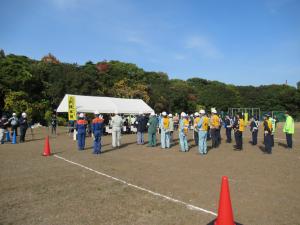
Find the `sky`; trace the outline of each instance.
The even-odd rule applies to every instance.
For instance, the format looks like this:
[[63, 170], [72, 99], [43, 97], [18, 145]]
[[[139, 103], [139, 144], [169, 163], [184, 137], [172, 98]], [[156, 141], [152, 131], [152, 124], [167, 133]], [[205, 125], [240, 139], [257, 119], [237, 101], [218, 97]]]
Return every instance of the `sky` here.
[[62, 62], [83, 64], [89, 61], [98, 62], [104, 60], [119, 60], [125, 62], [133, 63], [147, 71], [166, 72], [170, 78], [186, 79], [196, 77], [238, 85], [250, 85], [281, 84], [287, 81], [289, 85], [295, 86], [300, 79], [300, 0], [25, 0], [0, 0], [0, 48], [4, 49], [6, 54], [10, 53], [24, 55], [36, 59], [41, 59], [45, 54], [52, 53]]

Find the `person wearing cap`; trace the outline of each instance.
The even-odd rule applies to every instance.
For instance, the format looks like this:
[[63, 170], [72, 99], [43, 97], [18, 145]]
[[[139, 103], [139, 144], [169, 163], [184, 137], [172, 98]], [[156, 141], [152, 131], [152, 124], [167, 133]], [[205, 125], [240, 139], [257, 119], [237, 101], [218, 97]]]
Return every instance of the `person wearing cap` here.
[[121, 142], [121, 130], [123, 126], [123, 121], [121, 117], [121, 116], [118, 115], [118, 111], [115, 111], [114, 115], [111, 120], [112, 132], [112, 147], [115, 148], [120, 148]]
[[269, 120], [270, 116], [271, 115], [267, 114], [264, 117], [264, 123], [263, 121], [264, 131], [264, 139], [265, 149], [265, 153], [270, 154], [272, 153], [272, 141], [271, 137], [272, 131], [272, 122], [273, 121]]
[[103, 132], [104, 123], [104, 119], [101, 116], [98, 111], [95, 111], [94, 113], [95, 117], [92, 121], [92, 131], [94, 138], [93, 154], [100, 154], [101, 152], [101, 139]]
[[201, 111], [200, 109], [199, 120], [197, 124], [199, 140], [198, 144], [198, 148], [200, 155], [207, 154], [207, 146], [206, 142], [207, 140], [207, 136], [209, 120], [207, 116], [205, 114], [205, 110], [202, 109]]
[[218, 139], [219, 139], [218, 136], [218, 130], [220, 126], [220, 121], [215, 108], [212, 108], [211, 110], [212, 116], [211, 114], [210, 124], [210, 128], [212, 143], [212, 148], [217, 148], [219, 146]]
[[286, 111], [285, 113], [286, 121], [283, 128], [283, 131], [286, 135], [287, 147], [290, 149], [292, 149], [292, 144], [293, 144], [292, 140], [292, 136], [294, 133], [294, 121], [292, 117], [290, 116], [289, 112]]
[[250, 129], [252, 136], [252, 145], [257, 145], [257, 138], [258, 134], [259, 122], [256, 118], [257, 117], [252, 117], [250, 120]]
[[25, 138], [27, 129], [28, 129], [28, 124], [27, 115], [24, 111], [21, 115], [21, 118], [19, 119], [20, 129], [20, 143], [25, 142]]
[[80, 113], [79, 116], [79, 118], [76, 123], [77, 138], [78, 146], [78, 150], [84, 150], [85, 146], [86, 130], [87, 126], [87, 122], [84, 118], [84, 114], [82, 113]]
[[147, 122], [146, 118], [141, 111], [140, 113], [139, 111], [139, 114], [135, 122], [135, 125], [137, 129], [137, 144], [139, 145], [143, 145], [144, 143], [144, 133], [146, 129]]
[[8, 121], [11, 126], [11, 136], [13, 136], [14, 131], [16, 135], [17, 137], [17, 130], [19, 123], [19, 119], [18, 121], [17, 114], [15, 113], [13, 113], [12, 116]]
[[198, 126], [198, 124], [200, 120], [200, 114], [197, 112], [195, 112], [194, 115], [195, 116], [193, 124], [194, 130], [193, 129], [194, 138], [196, 146], [198, 146], [199, 142]]
[[174, 127], [173, 115], [171, 114], [168, 115], [169, 119], [169, 123], [170, 137], [170, 146], [172, 146], [173, 137]]
[[183, 111], [181, 114], [181, 118], [179, 122], [179, 132], [180, 148], [182, 152], [187, 152], [189, 150], [187, 138], [189, 125], [189, 122], [187, 114], [186, 115]]
[[273, 148], [274, 146], [274, 136], [276, 129], [276, 119], [271, 116], [271, 113], [267, 114], [270, 115], [269, 119], [272, 124], [272, 128], [271, 139], [271, 144]]
[[236, 150], [241, 151], [243, 148], [243, 139], [244, 125], [244, 121], [241, 114], [239, 112], [236, 116], [236, 120], [233, 126], [235, 135], [236, 144], [234, 150]]
[[227, 140], [226, 141], [227, 143], [231, 143], [232, 139], [231, 140], [231, 136], [233, 121], [230, 117], [229, 115], [226, 115], [225, 119], [224, 123], [225, 121], [226, 136]]
[[158, 121], [154, 112], [152, 112], [150, 116], [150, 118], [148, 122], [148, 147], [155, 147], [156, 145], [156, 133], [157, 129]]
[[164, 110], [164, 112], [162, 112], [161, 125], [160, 123], [161, 131], [161, 148], [165, 149], [166, 148], [170, 148], [170, 128], [169, 130], [170, 122], [167, 114]]

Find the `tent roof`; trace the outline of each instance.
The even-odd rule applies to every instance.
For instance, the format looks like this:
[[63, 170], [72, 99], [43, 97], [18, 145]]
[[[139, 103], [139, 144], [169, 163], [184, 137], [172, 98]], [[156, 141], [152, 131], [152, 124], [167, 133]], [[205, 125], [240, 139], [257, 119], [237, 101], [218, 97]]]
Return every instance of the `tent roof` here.
[[75, 96], [76, 100], [76, 104], [77, 112], [92, 113], [99, 110], [99, 113], [113, 113], [116, 111], [123, 114], [137, 114], [141, 112], [144, 113], [150, 113], [154, 110], [149, 106], [141, 99], [127, 99], [123, 98], [103, 97], [92, 96], [74, 95], [66, 94], [57, 109], [57, 112], [68, 112], [68, 96]]

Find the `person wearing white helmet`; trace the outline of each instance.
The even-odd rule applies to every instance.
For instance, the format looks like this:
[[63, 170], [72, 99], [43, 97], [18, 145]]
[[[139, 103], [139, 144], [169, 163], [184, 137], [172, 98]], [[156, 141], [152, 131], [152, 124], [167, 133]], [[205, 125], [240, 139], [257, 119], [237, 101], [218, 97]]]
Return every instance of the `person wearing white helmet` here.
[[81, 113], [79, 114], [79, 118], [76, 123], [76, 128], [75, 128], [77, 132], [77, 138], [78, 146], [78, 150], [84, 150], [85, 146], [86, 130], [87, 126], [87, 122], [84, 118], [84, 114], [82, 113]]
[[160, 124], [161, 130], [161, 148], [165, 149], [166, 148], [170, 148], [170, 132], [169, 125], [170, 127], [169, 119], [166, 112], [165, 111], [161, 113], [163, 117], [161, 120], [161, 126]]
[[28, 129], [28, 124], [27, 115], [24, 111], [21, 115], [21, 118], [19, 119], [20, 129], [20, 143], [25, 142], [25, 138], [27, 129]]
[[150, 116], [150, 118], [148, 122], [148, 147], [155, 147], [156, 145], [156, 134], [158, 122], [157, 118], [154, 112], [152, 112]]
[[188, 117], [186, 113], [182, 112], [181, 114], [181, 118], [179, 122], [179, 132], [180, 148], [182, 152], [187, 152], [189, 150], [188, 145], [187, 137], [188, 133], [189, 122], [187, 117]]
[[99, 116], [99, 112], [97, 111], [94, 112], [95, 117], [92, 121], [92, 132], [94, 136], [93, 154], [100, 154], [101, 152], [101, 139], [103, 132], [104, 123], [104, 119], [100, 118]]
[[112, 147], [115, 148], [117, 147], [120, 148], [121, 142], [121, 130], [123, 126], [123, 121], [122, 117], [118, 115], [118, 111], [116, 109], [114, 115], [111, 120], [112, 132]]
[[19, 124], [19, 119], [18, 121], [17, 114], [15, 113], [13, 113], [11, 118], [10, 118], [8, 122], [10, 123], [11, 127], [11, 136], [13, 136], [14, 131], [17, 137], [17, 128]]
[[147, 122], [146, 118], [141, 111], [140, 113], [139, 111], [139, 114], [135, 122], [135, 125], [137, 129], [137, 144], [139, 145], [143, 145], [144, 143], [144, 133], [146, 130], [147, 126]]
[[173, 116], [171, 113], [168, 115], [169, 119], [169, 123], [170, 137], [170, 148], [172, 145], [173, 139], [174, 127], [174, 123]]
[[215, 108], [212, 108], [211, 110], [212, 116], [211, 114], [210, 124], [210, 128], [212, 143], [212, 148], [217, 148], [219, 146], [219, 142], [218, 129], [220, 129], [220, 120], [217, 114], [217, 112]]
[[198, 129], [199, 141], [198, 150], [201, 155], [206, 154], [207, 154], [207, 146], [206, 142], [207, 140], [207, 136], [209, 120], [207, 116], [205, 114], [205, 110], [201, 109], [203, 110], [200, 110], [200, 119], [197, 125]]
[[196, 146], [198, 146], [199, 140], [198, 128], [197, 126], [200, 119], [199, 115], [200, 116], [198, 112], [195, 112], [194, 115], [195, 116], [194, 119], [193, 125], [194, 129], [193, 132], [194, 130], [193, 135], [194, 133], [194, 138]]

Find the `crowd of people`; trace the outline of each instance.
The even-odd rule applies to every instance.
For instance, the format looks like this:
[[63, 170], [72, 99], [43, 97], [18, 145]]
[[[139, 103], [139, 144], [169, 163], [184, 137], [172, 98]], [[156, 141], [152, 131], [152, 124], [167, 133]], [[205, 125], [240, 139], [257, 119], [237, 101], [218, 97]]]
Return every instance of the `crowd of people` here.
[[[252, 145], [257, 145], [258, 131], [263, 130], [264, 137], [265, 153], [271, 154], [274, 146], [274, 137], [276, 130], [278, 121], [269, 114], [265, 114], [261, 125], [257, 117], [253, 115], [250, 119], [249, 124], [244, 120], [242, 112], [233, 116], [227, 114], [223, 120], [216, 109], [212, 108], [207, 114], [203, 109], [191, 115], [184, 113], [174, 115], [163, 112], [158, 116], [153, 112], [149, 115], [145, 115], [141, 112], [135, 117], [122, 117], [116, 112], [106, 121], [98, 111], [94, 112], [94, 118], [89, 122], [85, 114], [80, 112], [78, 115], [78, 120], [73, 122], [74, 132], [74, 138], [78, 143], [78, 149], [82, 151], [85, 147], [85, 141], [87, 134], [94, 137], [93, 154], [101, 154], [101, 138], [105, 132], [105, 125], [111, 126], [112, 140], [112, 148], [120, 148], [121, 144], [121, 137], [122, 133], [127, 133], [129, 126], [134, 126], [137, 134], [137, 144], [142, 145], [146, 143], [144, 138], [146, 131], [148, 134], [148, 147], [157, 147], [157, 134], [160, 134], [160, 145], [162, 149], [171, 148], [174, 144], [174, 131], [178, 130], [180, 150], [183, 152], [189, 151], [190, 147], [188, 141], [188, 133], [193, 131], [193, 138], [200, 154], [203, 155], [208, 154], [207, 141], [211, 139], [211, 148], [218, 148], [221, 143], [221, 128], [225, 127], [226, 142], [231, 144], [233, 132], [235, 141], [234, 150], [241, 151], [243, 148], [243, 135], [245, 128], [249, 125], [252, 136]], [[27, 119], [27, 115], [24, 111], [19, 119], [15, 113], [9, 118], [4, 114], [0, 120], [0, 143], [3, 144], [5, 139], [5, 134], [10, 132], [12, 136], [18, 136], [18, 127], [20, 131], [19, 143], [25, 142], [26, 131], [30, 127]], [[286, 134], [287, 148], [292, 149], [293, 144], [292, 139], [294, 132], [294, 121], [288, 112], [285, 112], [286, 121], [284, 125], [283, 132]], [[56, 134], [57, 120], [56, 114], [54, 112], [50, 120], [52, 134]]]
[[[137, 144], [141, 145], [145, 144], [144, 134], [148, 131], [148, 147], [157, 147], [157, 132], [160, 136], [161, 149], [170, 148], [174, 145], [174, 131], [178, 130], [180, 149], [183, 153], [189, 151], [188, 133], [192, 131], [195, 143], [198, 147], [199, 153], [203, 155], [207, 154], [207, 140], [211, 139], [211, 148], [218, 148], [221, 143], [221, 130], [223, 126], [226, 130], [226, 142], [231, 144], [233, 132], [235, 141], [234, 150], [239, 151], [243, 150], [243, 134], [247, 125], [241, 112], [233, 116], [227, 115], [223, 121], [215, 108], [212, 108], [210, 113], [206, 113], [203, 109], [191, 115], [184, 113], [174, 115], [163, 112], [159, 115], [152, 113], [148, 116], [141, 113], [136, 117], [134, 124], [137, 131]], [[265, 153], [271, 154], [274, 143], [274, 135], [276, 130], [277, 124], [276, 118], [274, 118], [269, 114], [265, 114], [262, 126], [256, 116], [251, 117], [249, 123], [250, 130], [252, 134], [252, 145], [257, 145], [258, 130], [262, 129], [264, 134]], [[99, 112], [94, 112], [95, 117], [92, 121], [91, 125], [94, 138], [94, 154], [101, 154], [101, 137], [104, 132], [105, 121]], [[109, 124], [112, 128], [112, 148], [119, 148], [121, 145], [121, 139], [122, 129], [124, 125], [124, 119], [116, 111], [109, 121]], [[88, 123], [83, 113], [79, 113], [79, 118], [76, 123], [75, 129], [77, 133], [78, 149], [83, 150], [85, 146], [85, 140], [87, 125]], [[285, 112], [286, 120], [283, 131], [286, 135], [287, 147], [292, 150], [292, 136], [294, 133], [294, 121], [288, 112]]]

